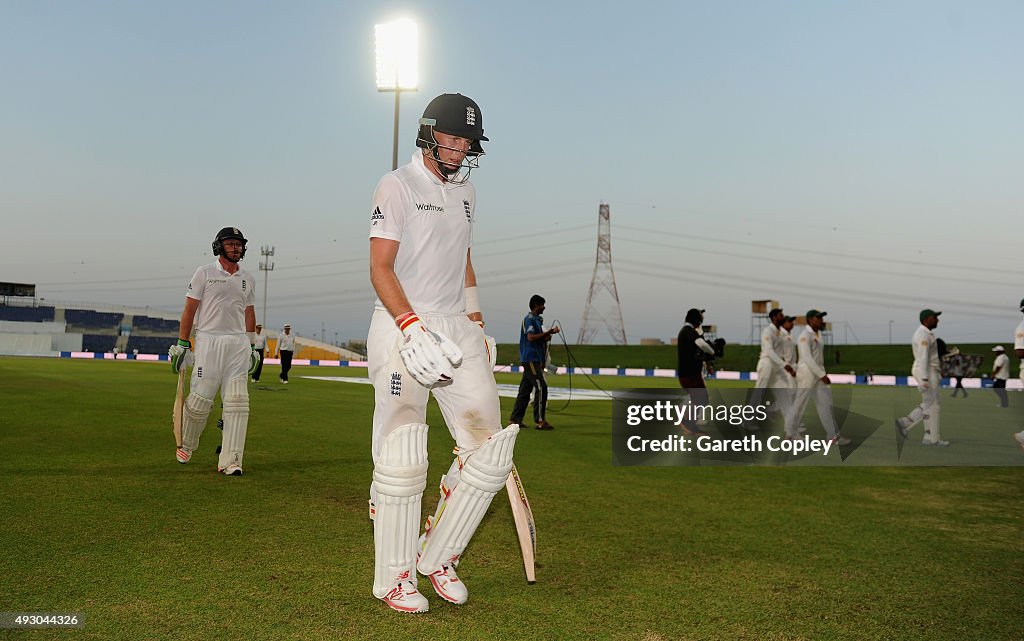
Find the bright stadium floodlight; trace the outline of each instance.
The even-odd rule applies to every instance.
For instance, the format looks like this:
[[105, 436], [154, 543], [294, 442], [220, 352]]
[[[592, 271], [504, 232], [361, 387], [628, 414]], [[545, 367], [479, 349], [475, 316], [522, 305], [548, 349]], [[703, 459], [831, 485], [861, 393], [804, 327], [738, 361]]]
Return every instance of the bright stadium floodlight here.
[[416, 91], [418, 87], [418, 34], [416, 22], [406, 19], [388, 23], [375, 25], [376, 57], [376, 84], [379, 92], [393, 91], [395, 95], [393, 161], [392, 169], [397, 169], [398, 159], [399, 106], [401, 91]]

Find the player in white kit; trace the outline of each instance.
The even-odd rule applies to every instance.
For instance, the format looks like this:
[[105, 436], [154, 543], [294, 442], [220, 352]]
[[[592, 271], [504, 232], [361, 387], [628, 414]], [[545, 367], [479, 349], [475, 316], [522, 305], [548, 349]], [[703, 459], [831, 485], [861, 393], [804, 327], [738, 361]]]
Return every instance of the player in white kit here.
[[919, 317], [921, 324], [912, 336], [912, 346], [914, 358], [911, 372], [917, 383], [922, 399], [921, 403], [906, 416], [896, 419], [897, 438], [906, 439], [910, 428], [923, 421], [925, 433], [921, 444], [928, 445], [948, 446], [950, 442], [940, 439], [940, 391], [942, 382], [941, 369], [937, 340], [933, 333], [938, 324], [940, 312], [929, 309], [920, 311]]
[[[1022, 320], [1015, 330], [1015, 338], [1014, 347], [1015, 355], [1020, 359], [1019, 377], [1024, 384], [1024, 320]], [[1014, 434], [1015, 439], [1024, 450], [1024, 430]], [[1024, 299], [1021, 299], [1019, 309], [1024, 314]]]
[[[420, 121], [416, 150], [411, 162], [383, 176], [375, 189], [370, 226], [370, 278], [378, 297], [368, 335], [368, 367], [375, 391], [372, 443], [374, 470], [370, 493], [370, 514], [374, 522], [375, 566], [373, 594], [398, 612], [426, 612], [430, 604], [417, 589], [417, 571], [427, 577], [437, 594], [451, 603], [465, 603], [469, 594], [454, 570], [496, 492], [503, 487], [512, 467], [512, 452], [519, 427], [514, 424], [502, 429], [494, 374], [494, 339], [485, 336], [470, 251], [476, 201], [475, 188], [467, 179], [483, 151], [480, 142], [485, 141], [479, 105], [462, 94], [443, 94], [429, 102]], [[432, 390], [455, 443], [455, 459], [441, 481], [441, 499], [434, 517], [427, 518], [424, 535], [419, 536], [420, 501], [427, 482], [427, 444], [426, 406]]]
[[785, 438], [795, 439], [799, 438], [801, 418], [809, 401], [813, 395], [817, 413], [828, 438], [840, 446], [850, 445], [851, 440], [841, 434], [834, 417], [831, 383], [824, 366], [823, 344], [821, 330], [825, 325], [824, 318], [828, 313], [813, 309], [806, 313], [807, 327], [799, 338], [797, 346], [799, 361], [797, 368], [796, 387], [792, 405], [788, 408], [785, 417]]
[[249, 409], [247, 379], [259, 363], [259, 355], [255, 348], [255, 281], [250, 273], [239, 266], [238, 262], [244, 257], [247, 240], [237, 228], [227, 227], [219, 231], [213, 242], [213, 253], [219, 260], [198, 268], [189, 283], [180, 325], [178, 342], [168, 350], [175, 373], [185, 366], [190, 346], [189, 338], [194, 327], [196, 331], [196, 345], [189, 394], [183, 406], [182, 419], [182, 445], [175, 451], [178, 463], [187, 463], [198, 444], [216, 395], [220, 392], [223, 405], [223, 440], [219, 456], [218, 471], [231, 476], [241, 476]]

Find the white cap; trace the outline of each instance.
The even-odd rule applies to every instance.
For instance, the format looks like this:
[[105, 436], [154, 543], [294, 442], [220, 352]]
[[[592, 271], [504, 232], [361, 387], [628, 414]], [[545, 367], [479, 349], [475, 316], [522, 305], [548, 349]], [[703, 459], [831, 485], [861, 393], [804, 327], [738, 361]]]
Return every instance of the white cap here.
[[991, 351], [996, 352], [1001, 352], [1005, 351], [1003, 346], [1002, 345], [998, 345], [994, 347], [993, 347]]
[[291, 328], [291, 325], [287, 323], [283, 325], [283, 328]]

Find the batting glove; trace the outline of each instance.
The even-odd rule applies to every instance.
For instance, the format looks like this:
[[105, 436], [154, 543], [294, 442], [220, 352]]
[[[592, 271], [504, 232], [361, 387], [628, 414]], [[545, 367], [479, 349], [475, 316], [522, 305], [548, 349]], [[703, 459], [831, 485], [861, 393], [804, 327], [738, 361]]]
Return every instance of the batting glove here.
[[454, 368], [462, 362], [462, 352], [449, 338], [427, 329], [415, 314], [410, 313], [401, 317], [398, 321], [399, 326], [405, 337], [404, 342], [400, 348], [400, 355], [407, 370], [418, 382], [427, 387], [451, 380], [454, 374]]
[[172, 371], [176, 374], [180, 373], [183, 367], [187, 367], [187, 356], [191, 347], [190, 342], [186, 340], [178, 339], [177, 343], [169, 348], [168, 353], [170, 360]]
[[252, 377], [260, 363], [260, 356], [256, 349], [254, 345], [251, 345], [250, 359], [250, 363], [249, 367], [248, 372], [249, 377]]
[[[493, 370], [496, 365], [497, 351], [495, 338], [484, 333], [485, 347], [490, 369]], [[484, 328], [484, 324], [483, 321], [475, 321], [483, 332]]]

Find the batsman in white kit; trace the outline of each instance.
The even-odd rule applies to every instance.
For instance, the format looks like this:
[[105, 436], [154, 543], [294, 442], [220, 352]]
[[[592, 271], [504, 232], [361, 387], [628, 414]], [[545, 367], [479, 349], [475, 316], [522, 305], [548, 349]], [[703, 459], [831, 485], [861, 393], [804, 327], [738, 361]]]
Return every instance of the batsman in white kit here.
[[[216, 262], [201, 266], [195, 271], [187, 290], [177, 344], [169, 348], [173, 372], [177, 372], [193, 363], [189, 394], [183, 405], [181, 428], [181, 442], [176, 449], [176, 461], [188, 464], [198, 445], [216, 396], [220, 392], [223, 404], [223, 441], [216, 470], [230, 476], [241, 476], [249, 410], [247, 379], [259, 364], [259, 354], [255, 348], [255, 279], [237, 264], [245, 255], [247, 240], [237, 228], [227, 226], [218, 232], [212, 244]], [[194, 327], [196, 331], [196, 345], [193, 359], [189, 338]]]
[[[485, 138], [479, 105], [462, 94], [443, 94], [433, 99], [425, 109], [417, 135], [417, 149], [409, 163], [383, 176], [375, 189], [370, 226], [370, 278], [378, 297], [368, 333], [368, 367], [375, 391], [372, 443], [374, 468], [370, 494], [370, 515], [374, 523], [375, 566], [373, 594], [394, 610], [412, 613], [427, 612], [428, 601], [417, 589], [417, 571], [428, 578], [437, 595], [450, 603], [465, 604], [469, 593], [455, 572], [458, 562], [496, 493], [504, 486], [513, 464], [513, 448], [519, 428], [515, 423], [503, 429], [493, 368], [495, 360], [494, 339], [485, 335], [470, 252], [476, 197], [468, 175], [477, 165]], [[421, 497], [428, 482], [426, 404], [432, 391], [455, 443], [455, 459], [441, 480], [439, 505], [420, 536]]]

